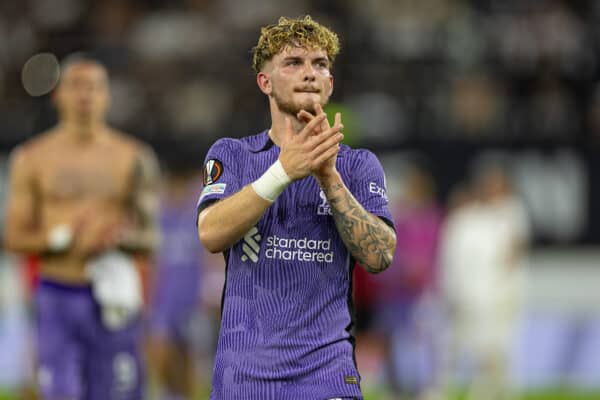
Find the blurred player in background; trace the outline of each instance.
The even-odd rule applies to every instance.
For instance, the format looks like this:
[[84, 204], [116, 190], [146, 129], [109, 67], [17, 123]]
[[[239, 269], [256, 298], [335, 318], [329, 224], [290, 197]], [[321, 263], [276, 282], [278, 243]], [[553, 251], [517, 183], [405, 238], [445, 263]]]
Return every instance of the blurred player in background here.
[[455, 206], [448, 219], [443, 233], [441, 258], [442, 272], [442, 284], [447, 305], [450, 332], [444, 369], [445, 384], [460, 385], [456, 371], [463, 371], [468, 378], [468, 396], [470, 400], [488, 399], [493, 400], [510, 398], [509, 361], [522, 300], [523, 265], [530, 233], [529, 223], [526, 209], [511, 187], [507, 174], [500, 165], [485, 165], [477, 171], [470, 195], [462, 189], [462, 194], [454, 197]]
[[435, 326], [435, 307], [437, 295], [437, 265], [439, 236], [442, 219], [442, 211], [436, 200], [435, 181], [423, 162], [417, 161], [408, 167], [404, 176], [402, 193], [394, 203], [393, 211], [398, 244], [392, 267], [388, 273], [372, 277], [373, 311], [372, 327], [386, 343], [387, 373], [395, 398], [402, 399], [420, 399], [425, 397], [433, 386], [436, 353]]
[[354, 358], [354, 340], [350, 332], [353, 323], [351, 306], [352, 270], [355, 260], [371, 272], [381, 272], [390, 266], [396, 243], [382, 168], [376, 157], [368, 150], [353, 150], [341, 143], [341, 114], [336, 114], [334, 126], [330, 126], [321, 107], [326, 104], [333, 90], [332, 63], [339, 50], [338, 36], [307, 16], [299, 19], [280, 18], [278, 23], [264, 27], [254, 51], [254, 68], [259, 89], [268, 97], [272, 122], [270, 129], [243, 139], [221, 139], [212, 146], [207, 155], [204, 172], [204, 187], [199, 202], [198, 232], [201, 242], [212, 252], [224, 252], [226, 260], [226, 283], [223, 297], [222, 318], [213, 378], [211, 400], [348, 399], [361, 398], [360, 378]]
[[198, 332], [194, 328], [194, 323], [202, 316], [200, 307], [204, 253], [203, 248], [198, 245], [194, 226], [189, 221], [195, 217], [197, 199], [201, 188], [201, 177], [194, 162], [194, 168], [181, 157], [181, 151], [167, 157], [166, 174], [160, 203], [159, 222], [162, 239], [157, 254], [150, 309], [150, 320], [149, 327], [151, 360], [162, 392], [161, 399], [192, 399], [197, 386], [196, 381], [195, 352], [193, 335]]
[[105, 116], [110, 102], [108, 72], [100, 63], [84, 55], [74, 55], [64, 62], [61, 78], [53, 95], [60, 122], [55, 127], [18, 147], [12, 152], [6, 220], [5, 242], [9, 250], [26, 254], [38, 254], [40, 261], [40, 282], [36, 293], [38, 369], [37, 374], [40, 395], [44, 399], [60, 399], [112, 400], [141, 399], [143, 379], [139, 349], [140, 330], [141, 286], [132, 255], [149, 253], [155, 248], [158, 238], [156, 226], [158, 165], [155, 156], [148, 146], [107, 126]]

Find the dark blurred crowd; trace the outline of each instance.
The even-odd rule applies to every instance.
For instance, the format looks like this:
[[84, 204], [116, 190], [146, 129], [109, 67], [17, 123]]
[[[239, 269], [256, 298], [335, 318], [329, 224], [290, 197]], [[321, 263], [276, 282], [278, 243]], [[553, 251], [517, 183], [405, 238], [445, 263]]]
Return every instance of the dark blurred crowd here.
[[0, 10], [0, 148], [6, 149], [52, 123], [52, 112], [44, 102], [34, 102], [23, 89], [20, 77], [23, 65], [34, 53], [53, 52], [59, 59], [74, 51], [89, 50], [107, 64], [113, 76], [114, 105], [110, 117], [114, 124], [168, 150], [173, 141], [185, 141], [202, 149], [220, 135], [242, 136], [264, 127], [268, 117], [263, 98], [256, 88], [250, 65], [250, 50], [261, 26], [274, 21], [280, 14], [293, 16], [309, 13], [340, 33], [343, 46], [339, 64], [334, 70], [337, 87], [333, 98], [351, 111], [358, 127], [356, 142], [376, 147], [443, 139], [509, 143], [532, 142], [586, 143], [597, 142], [600, 131], [600, 92], [597, 83], [600, 73], [600, 5], [597, 1], [533, 0], [440, 0], [308, 1], [179, 0], [175, 1], [143, 0], [33, 0], [1, 3]]

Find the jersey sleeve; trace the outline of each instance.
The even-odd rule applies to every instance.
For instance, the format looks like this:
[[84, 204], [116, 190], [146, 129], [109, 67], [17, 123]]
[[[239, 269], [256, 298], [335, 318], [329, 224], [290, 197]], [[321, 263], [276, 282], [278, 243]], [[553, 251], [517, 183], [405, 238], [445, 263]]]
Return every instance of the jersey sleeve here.
[[393, 219], [389, 207], [389, 202], [387, 194], [386, 181], [384, 172], [380, 162], [374, 154], [367, 150], [356, 150], [357, 155], [352, 165], [352, 181], [350, 185], [350, 190], [360, 204], [369, 212], [381, 218], [393, 227]]
[[198, 211], [200, 211], [211, 203], [218, 200], [225, 198], [235, 193], [241, 189], [241, 179], [240, 166], [242, 165], [239, 145], [234, 139], [220, 139], [212, 145], [207, 154], [204, 162], [202, 176], [203, 186], [197, 204]]

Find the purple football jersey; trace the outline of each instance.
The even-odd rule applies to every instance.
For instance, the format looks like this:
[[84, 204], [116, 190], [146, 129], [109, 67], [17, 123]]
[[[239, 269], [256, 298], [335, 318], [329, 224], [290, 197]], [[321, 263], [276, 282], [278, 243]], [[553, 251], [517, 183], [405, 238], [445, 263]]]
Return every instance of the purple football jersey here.
[[[351, 304], [353, 261], [336, 229], [326, 198], [313, 176], [291, 183], [267, 210], [256, 226], [226, 252], [226, 280], [223, 297], [222, 318], [215, 362], [211, 400], [326, 399], [340, 397], [361, 397], [360, 378], [354, 359], [354, 340], [349, 331], [353, 323]], [[265, 133], [241, 139], [221, 139], [212, 146], [206, 157], [204, 176], [205, 185], [198, 204], [200, 210], [212, 201], [230, 196], [260, 177], [279, 157], [279, 149]], [[349, 189], [366, 210], [391, 222], [392, 218], [388, 209], [383, 170], [377, 158], [367, 150], [353, 150], [343, 144], [338, 155], [337, 168]]]
[[144, 384], [141, 357], [141, 325], [138, 317], [119, 331], [108, 331], [102, 323], [98, 304], [93, 298], [91, 286], [70, 286], [42, 279], [37, 289], [36, 296], [37, 345], [39, 366], [37, 374], [41, 399], [129, 400], [142, 400]]

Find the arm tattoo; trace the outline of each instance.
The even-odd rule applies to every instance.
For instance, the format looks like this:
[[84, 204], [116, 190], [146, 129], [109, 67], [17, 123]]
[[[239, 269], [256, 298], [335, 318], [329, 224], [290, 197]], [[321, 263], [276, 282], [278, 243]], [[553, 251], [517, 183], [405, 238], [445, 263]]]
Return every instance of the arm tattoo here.
[[391, 263], [396, 243], [395, 235], [392, 229], [377, 217], [366, 211], [342, 184], [336, 184], [324, 189], [331, 207], [334, 220], [340, 236], [354, 258], [370, 272], [380, 272], [386, 269]]
[[157, 216], [158, 210], [158, 195], [157, 191], [158, 187], [159, 171], [157, 162], [153, 152], [149, 150], [146, 150], [141, 152], [135, 162], [132, 173], [132, 182], [130, 196], [128, 205], [133, 218], [133, 227], [129, 230], [128, 234], [123, 236], [120, 244], [123, 249], [131, 251], [150, 251], [156, 246], [158, 238]]
[[141, 227], [152, 225], [156, 216], [158, 205], [157, 189], [158, 179], [157, 165], [155, 165], [155, 160], [148, 154], [144, 154], [139, 156], [134, 165], [131, 204], [132, 211]]

